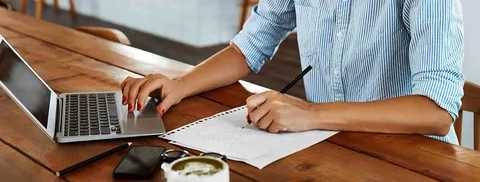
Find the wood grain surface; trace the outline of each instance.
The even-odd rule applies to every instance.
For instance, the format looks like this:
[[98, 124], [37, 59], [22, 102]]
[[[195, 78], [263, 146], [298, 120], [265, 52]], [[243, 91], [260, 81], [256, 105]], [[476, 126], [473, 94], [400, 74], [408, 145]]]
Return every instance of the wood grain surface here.
[[106, 40], [87, 34], [79, 32], [73, 29], [66, 28], [59, 25], [44, 21], [34, 19], [31, 17], [14, 12], [11, 12], [0, 9], [0, 24], [3, 28], [17, 32], [36, 39], [40, 40], [76, 53], [82, 54], [99, 61], [118, 66], [118, 67], [130, 70], [136, 73], [147, 75], [151, 73], [160, 73], [170, 77], [175, 77], [180, 75], [191, 69], [192, 66], [128, 46]]
[[23, 155], [4, 143], [0, 141], [0, 181], [9, 181], [13, 182], [20, 181], [36, 181], [40, 182], [65, 181], [56, 177], [56, 176], [46, 169], [37, 164], [33, 161]]

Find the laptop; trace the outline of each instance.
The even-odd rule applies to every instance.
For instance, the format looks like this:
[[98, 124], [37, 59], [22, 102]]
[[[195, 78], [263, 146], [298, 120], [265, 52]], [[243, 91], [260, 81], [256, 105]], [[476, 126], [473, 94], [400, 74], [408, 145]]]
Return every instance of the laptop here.
[[162, 120], [160, 116], [156, 111], [156, 101], [152, 98], [148, 98], [145, 108], [141, 111], [128, 112], [127, 107], [121, 104], [121, 99], [122, 93], [118, 91], [106, 92], [84, 92], [56, 94], [38, 75], [30, 66], [13, 48], [0, 34], [0, 86], [48, 137], [55, 142], [62, 143], [86, 141], [120, 138], [159, 135], [165, 133], [165, 128]]

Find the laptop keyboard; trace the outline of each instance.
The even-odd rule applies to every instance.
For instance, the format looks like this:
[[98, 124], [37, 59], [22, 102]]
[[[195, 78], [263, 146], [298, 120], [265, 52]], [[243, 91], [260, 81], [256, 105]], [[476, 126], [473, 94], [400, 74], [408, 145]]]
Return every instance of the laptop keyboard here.
[[114, 93], [95, 93], [91, 94], [70, 94], [66, 96], [65, 115], [64, 136], [73, 136], [96, 135], [108, 135], [112, 133], [121, 133], [121, 132]]

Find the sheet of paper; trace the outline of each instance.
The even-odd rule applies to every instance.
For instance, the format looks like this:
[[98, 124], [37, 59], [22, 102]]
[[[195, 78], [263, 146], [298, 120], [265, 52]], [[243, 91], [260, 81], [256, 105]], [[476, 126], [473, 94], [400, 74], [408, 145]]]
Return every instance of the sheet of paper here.
[[171, 131], [158, 137], [176, 142], [175, 144], [202, 151], [215, 152], [219, 152], [227, 155], [230, 159], [244, 161], [257, 167], [262, 168], [272, 162], [323, 140], [324, 140], [337, 132], [325, 131], [313, 131], [293, 133], [289, 132], [272, 134], [252, 126], [242, 129], [247, 113], [246, 107], [242, 106], [210, 117], [199, 120]]
[[[338, 133], [339, 132], [333, 131], [316, 131], [311, 133], [311, 137], [308, 137], [303, 140], [299, 142], [292, 142], [288, 144], [285, 144], [286, 147], [279, 148], [253, 159], [248, 160], [235, 158], [236, 157], [230, 157], [227, 155], [228, 160], [240, 161], [244, 162], [253, 166], [259, 169], [262, 169], [268, 165], [278, 160], [288, 156], [298, 151], [305, 149]], [[203, 152], [213, 152], [211, 151], [200, 148], [197, 148], [190, 146], [177, 142], [172, 141], [168, 143], [184, 147], [189, 148]]]

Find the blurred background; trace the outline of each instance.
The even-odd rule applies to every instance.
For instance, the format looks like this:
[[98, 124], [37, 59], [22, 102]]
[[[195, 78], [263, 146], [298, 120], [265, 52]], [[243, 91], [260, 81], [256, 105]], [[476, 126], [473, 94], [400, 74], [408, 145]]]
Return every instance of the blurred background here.
[[[218, 51], [226, 47], [231, 39], [235, 36], [248, 16], [251, 9], [260, 0], [45, 0], [40, 2], [32, 0], [0, 0], [9, 3], [13, 9], [38, 18], [68, 27], [74, 28], [85, 26], [109, 28], [118, 30], [124, 34], [131, 44], [131, 46], [182, 62], [193, 65], [198, 64]], [[266, 64], [259, 73], [249, 76], [244, 80], [266, 87], [279, 90], [297, 75], [301, 71], [300, 66], [296, 34], [292, 33], [281, 45], [272, 61]], [[465, 24], [465, 57], [463, 71], [467, 80], [480, 85], [480, 24], [478, 20], [480, 13], [477, 9], [480, 7], [480, 0], [462, 0]], [[464, 112], [462, 145], [471, 148], [473, 147], [473, 113]], [[301, 98], [305, 97], [303, 83], [299, 83], [288, 93]]]
[[[33, 0], [2, 0], [11, 4], [13, 8], [32, 16], [40, 16], [44, 20], [74, 28], [81, 26], [89, 26], [111, 28], [116, 29], [124, 33], [131, 43], [131, 46], [137, 48], [192, 65], [196, 65], [227, 46], [229, 42], [237, 33], [245, 20], [249, 15], [252, 7], [257, 4], [259, 0], [55, 0], [44, 0], [43, 8], [38, 8], [39, 4]], [[301, 72], [296, 35], [291, 35], [282, 45], [272, 62], [263, 67], [260, 73], [248, 77], [244, 80], [276, 90], [280, 90]], [[290, 90], [289, 94], [299, 97], [305, 98], [302, 81]], [[40, 14], [36, 9], [41, 9]]]

